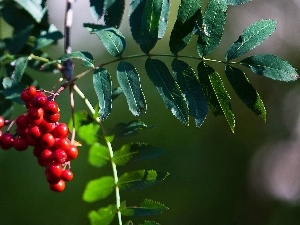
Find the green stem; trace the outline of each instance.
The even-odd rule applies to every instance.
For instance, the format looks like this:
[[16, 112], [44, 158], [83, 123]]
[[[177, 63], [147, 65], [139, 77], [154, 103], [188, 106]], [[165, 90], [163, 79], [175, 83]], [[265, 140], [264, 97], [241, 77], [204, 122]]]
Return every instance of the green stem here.
[[[117, 213], [118, 217], [119, 225], [122, 225], [122, 217], [120, 209], [121, 205], [120, 190], [119, 192], [118, 181], [119, 181], [117, 169], [116, 165], [113, 161], [112, 159], [114, 155], [113, 149], [111, 143], [106, 136], [107, 136], [104, 128], [103, 124], [99, 118], [97, 116], [96, 121], [100, 126], [102, 133], [102, 135], [104, 139], [109, 150], [110, 157], [114, 180], [115, 186], [116, 201]], [[73, 89], [79, 95], [86, 105], [90, 111], [93, 116], [95, 114], [95, 110], [88, 99], [86, 97], [83, 92], [79, 89], [77, 85], [74, 84]]]

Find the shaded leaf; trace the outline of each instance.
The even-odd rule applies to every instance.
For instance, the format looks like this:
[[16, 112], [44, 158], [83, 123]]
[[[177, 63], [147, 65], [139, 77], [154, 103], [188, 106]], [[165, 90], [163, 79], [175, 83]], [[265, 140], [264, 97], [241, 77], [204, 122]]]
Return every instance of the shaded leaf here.
[[226, 19], [227, 11], [227, 5], [225, 0], [210, 0], [204, 14], [203, 19], [202, 29], [197, 41], [197, 51], [200, 57], [204, 57], [212, 52], [217, 48], [220, 43], [221, 39], [223, 35]]
[[244, 72], [239, 69], [230, 66], [226, 66], [225, 71], [227, 78], [229, 81], [231, 85], [239, 97], [247, 107], [253, 111], [256, 115], [260, 115], [264, 120], [266, 123], [266, 111], [263, 102], [260, 97], [258, 93], [249, 81], [245, 75]]
[[231, 6], [243, 4], [249, 2], [253, 0], [225, 0], [227, 1], [227, 5], [233, 5]]
[[96, 22], [98, 22], [102, 16], [103, 12], [104, 2], [103, 0], [89, 0], [90, 4], [90, 11], [92, 16]]
[[297, 80], [299, 76], [294, 68], [286, 61], [278, 57], [278, 56], [266, 54], [262, 54], [260, 55], [256, 55], [250, 56], [242, 60], [241, 63], [244, 66], [248, 67], [255, 73], [275, 80], [284, 81], [292, 81]]
[[40, 23], [45, 14], [47, 10], [47, 7], [42, 8], [41, 1], [31, 0], [13, 0], [16, 2], [20, 5], [34, 18], [37, 23]]
[[[219, 75], [213, 68], [202, 62], [201, 61], [198, 65], [198, 74], [200, 82], [202, 86], [207, 99], [209, 102], [214, 114], [219, 115], [224, 114], [225, 117], [232, 131], [233, 132], [234, 132], [235, 122], [235, 118], [233, 113], [231, 109], [230, 97], [225, 88], [221, 78]], [[207, 79], [207, 77], [209, 79], [209, 83]]]
[[99, 107], [99, 111], [98, 115], [101, 121], [107, 118], [111, 111], [112, 107], [112, 84], [111, 77], [109, 73], [106, 69], [102, 68], [98, 68], [94, 70], [93, 75], [93, 83], [94, 89], [98, 98]]
[[118, 99], [116, 98], [119, 97], [123, 92], [122, 88], [120, 87], [116, 87], [118, 88], [114, 88], [112, 91], [112, 100]]
[[180, 120], [183, 124], [188, 125], [188, 108], [182, 93], [178, 85], [175, 81], [169, 70], [165, 64], [165, 63], [159, 60], [155, 59], [148, 58], [146, 61], [145, 67], [148, 75], [151, 81], [152, 81], [160, 95], [163, 101], [166, 106], [172, 113], [176, 118]]
[[47, 46], [58, 41], [59, 40], [63, 38], [63, 34], [53, 25], [50, 25], [48, 31], [42, 31], [41, 33], [37, 38], [34, 49], [37, 50]]
[[99, 168], [102, 167], [107, 164], [107, 163], [110, 159], [109, 151], [107, 147], [101, 144], [96, 142], [97, 143], [93, 143], [92, 145], [89, 149], [88, 161], [91, 165]]
[[118, 29], [111, 27], [95, 24], [85, 23], [82, 25], [89, 30], [91, 34], [96, 34], [103, 44], [104, 46], [107, 50], [112, 56], [117, 57], [121, 56], [124, 50], [126, 45], [125, 38], [121, 32]]
[[60, 59], [57, 60], [65, 61], [72, 58], [75, 59], [79, 59], [83, 61], [83, 65], [89, 67], [94, 67], [94, 60], [92, 55], [88, 52], [81, 51], [77, 51], [69, 54], [65, 54], [58, 58]]
[[10, 117], [12, 113], [14, 108], [13, 106], [13, 102], [10, 100], [5, 99], [4, 96], [0, 95], [0, 115], [4, 118], [8, 118]]
[[114, 27], [117, 28], [120, 26], [124, 12], [125, 6], [125, 0], [105, 0], [104, 7], [105, 12], [104, 19], [106, 26]]
[[[168, 210], [168, 207], [159, 202], [154, 201], [149, 199], [145, 199], [139, 206], [126, 207], [123, 209], [121, 209], [121, 211], [122, 215], [127, 216], [148, 216], [157, 215], [162, 213], [167, 210]], [[154, 224], [156, 225], [158, 223], [150, 222], [150, 221], [143, 224], [145, 225], [145, 224], [149, 225]]]
[[201, 13], [201, 0], [181, 0], [181, 4], [180, 4], [175, 24], [171, 33], [169, 45], [171, 52], [176, 55], [177, 53], [186, 47], [186, 46], [189, 42], [192, 36], [193, 30], [199, 13]]
[[133, 38], [136, 42], [138, 44], [140, 43], [142, 26], [143, 26], [143, 19], [144, 9], [146, 4], [146, 0], [130, 0], [129, 13], [129, 22]]
[[157, 171], [151, 170], [138, 170], [136, 171], [128, 172], [124, 174], [119, 177], [118, 186], [122, 191], [132, 191], [146, 188], [157, 184], [163, 181], [169, 174], [168, 172]]
[[228, 50], [225, 57], [227, 61], [229, 61], [242, 55], [259, 45], [268, 37], [275, 31], [277, 22], [273, 20], [261, 20], [251, 25], [243, 31], [241, 35], [239, 36], [238, 40], [233, 43]]
[[116, 205], [112, 204], [105, 207], [101, 208], [98, 210], [97, 211], [93, 210], [89, 212], [88, 217], [91, 225], [110, 225], [114, 219], [117, 213]]
[[142, 224], [139, 225], [160, 225], [160, 224], [154, 221], [146, 221]]
[[138, 131], [148, 128], [150, 127], [143, 122], [139, 120], [133, 120], [126, 124], [124, 123], [120, 123], [115, 126], [114, 131], [114, 132], [117, 137], [121, 137], [134, 135], [138, 133]]
[[160, 17], [159, 28], [158, 35], [158, 39], [161, 39], [164, 35], [167, 27], [169, 14], [170, 8], [170, 1], [168, 0], [163, 0], [162, 4], [162, 8]]
[[111, 176], [103, 176], [103, 177], [89, 181], [86, 186], [83, 195], [83, 200], [87, 202], [94, 202], [99, 200], [104, 199], [110, 195], [113, 191], [115, 187], [114, 180], [115, 179]]
[[132, 143], [130, 144], [126, 144], [122, 146], [120, 150], [115, 151], [114, 156], [112, 160], [117, 166], [121, 166], [133, 161], [140, 160], [145, 160], [157, 157], [163, 154], [164, 150], [161, 148], [144, 143]]
[[175, 78], [181, 90], [188, 105], [190, 115], [195, 118], [196, 126], [200, 127], [204, 121], [208, 112], [208, 104], [205, 97], [200, 84], [192, 68], [186, 63], [175, 58], [172, 63], [172, 67]]
[[142, 114], [146, 112], [146, 103], [144, 95], [142, 91], [139, 74], [138, 73], [136, 69], [133, 65], [129, 63], [121, 60], [117, 68], [117, 78], [120, 85], [126, 98], [129, 108], [133, 115], [137, 116]]

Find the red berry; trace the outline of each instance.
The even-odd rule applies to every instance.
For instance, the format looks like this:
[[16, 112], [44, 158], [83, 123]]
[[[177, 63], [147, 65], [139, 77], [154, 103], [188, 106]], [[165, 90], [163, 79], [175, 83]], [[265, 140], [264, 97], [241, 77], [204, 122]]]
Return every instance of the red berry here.
[[32, 119], [34, 120], [38, 120], [39, 119], [43, 116], [44, 112], [42, 108], [30, 107], [32, 108], [29, 108], [28, 112], [28, 116]]
[[45, 121], [49, 122], [50, 123], [55, 123], [59, 121], [60, 115], [59, 113], [54, 113], [56, 114], [44, 114], [44, 117]]
[[63, 170], [61, 175], [61, 179], [63, 179], [65, 181], [71, 181], [73, 178], [73, 174], [71, 170]]
[[47, 148], [49, 148], [53, 146], [55, 142], [55, 139], [52, 134], [48, 133], [46, 133], [42, 135], [40, 139], [40, 143], [42, 147]]
[[38, 125], [43, 121], [43, 117], [41, 117], [38, 119], [33, 120], [35, 119], [29, 119], [30, 124], [34, 125]]
[[61, 180], [57, 183], [55, 184], [50, 184], [50, 189], [53, 191], [58, 192], [62, 192], [65, 188], [65, 181]]
[[31, 99], [31, 98], [25, 90], [21, 93], [20, 98], [21, 96], [21, 98], [25, 103], [30, 101]]
[[49, 133], [49, 132], [53, 131], [54, 127], [55, 129], [56, 124], [54, 123], [49, 123], [43, 119], [39, 125], [40, 129], [45, 133]]
[[30, 125], [28, 129], [28, 135], [29, 135], [34, 138], [39, 138], [42, 134], [41, 130], [40, 129], [37, 125]]
[[17, 150], [19, 151], [23, 151], [27, 149], [28, 148], [28, 144], [27, 140], [26, 140], [21, 137], [17, 137], [14, 141], [13, 143], [13, 147]]
[[70, 140], [67, 138], [58, 138], [60, 139], [56, 139], [54, 146], [54, 149], [61, 149], [67, 152], [70, 149], [71, 145]]
[[26, 140], [30, 146], [35, 146], [39, 144], [39, 139], [36, 138], [29, 135], [27, 135], [26, 138]]
[[78, 154], [78, 150], [76, 146], [72, 145], [71, 146], [69, 149], [65, 150], [66, 153], [68, 157], [67, 160], [68, 161], [75, 160], [73, 159], [77, 158]]
[[61, 164], [65, 163], [67, 159], [67, 155], [65, 151], [61, 149], [58, 149], [54, 151], [52, 155], [53, 162], [54, 161], [58, 163], [62, 163]]
[[65, 123], [61, 123], [57, 125], [52, 132], [52, 133], [55, 138], [63, 138], [67, 137], [68, 133], [69, 135], [69, 130], [67, 125]]
[[47, 98], [45, 94], [41, 93], [37, 93], [37, 95], [33, 100], [32, 98], [31, 104], [32, 106], [37, 107], [43, 107], [47, 101]]
[[60, 163], [52, 162], [48, 164], [46, 168], [46, 175], [51, 177], [55, 177], [59, 178], [60, 177], [63, 170], [63, 169]]
[[0, 129], [2, 129], [4, 127], [5, 123], [5, 121], [3, 117], [1, 115], [0, 117]]
[[36, 89], [34, 86], [30, 86], [26, 89], [26, 93], [29, 97], [34, 98], [36, 95], [37, 94]]
[[4, 150], [6, 150], [12, 147], [14, 142], [14, 136], [10, 133], [7, 133], [3, 134], [1, 138], [0, 147]]
[[43, 107], [45, 112], [45, 113], [50, 114], [55, 114], [59, 112], [59, 108], [57, 103], [53, 101], [47, 101]]
[[29, 120], [27, 116], [25, 115], [21, 115], [17, 117], [16, 121], [17, 127], [21, 130], [25, 130], [29, 125]]

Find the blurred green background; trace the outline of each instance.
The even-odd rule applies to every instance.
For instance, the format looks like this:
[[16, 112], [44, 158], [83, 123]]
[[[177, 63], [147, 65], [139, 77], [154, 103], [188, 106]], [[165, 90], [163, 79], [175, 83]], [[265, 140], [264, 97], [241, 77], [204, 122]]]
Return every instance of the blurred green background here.
[[[122, 144], [133, 140], [148, 142], [166, 149], [166, 154], [155, 160], [133, 164], [120, 168], [119, 173], [139, 168], [169, 171], [171, 175], [158, 186], [133, 193], [125, 193], [121, 195], [122, 200], [126, 200], [128, 205], [135, 205], [145, 198], [149, 198], [160, 201], [170, 208], [167, 212], [152, 219], [165, 225], [296, 225], [300, 224], [300, 212], [299, 199], [300, 195], [299, 102], [300, 88], [298, 82], [290, 83], [282, 83], [254, 75], [247, 70], [249, 79], [259, 92], [267, 109], [267, 123], [248, 110], [237, 97], [229, 85], [225, 82], [233, 101], [232, 106], [236, 116], [236, 125], [235, 134], [231, 133], [230, 129], [223, 117], [215, 117], [210, 113], [206, 121], [200, 129], [195, 129], [192, 120], [190, 127], [186, 127], [176, 120], [166, 108], [144, 71], [144, 59], [130, 61], [136, 66], [141, 76], [142, 84], [148, 105], [148, 112], [139, 118], [147, 124], [155, 126], [155, 129], [145, 130], [135, 137], [120, 140], [113, 144], [117, 148]], [[59, 194], [50, 191], [46, 182], [43, 168], [39, 167], [30, 150], [22, 153], [14, 151], [0, 152], [0, 224], [7, 225], [53, 225], [71, 225], [88, 224], [87, 214], [90, 210], [102, 207], [114, 202], [114, 196], [103, 201], [89, 204], [82, 201], [82, 194], [86, 183], [91, 179], [112, 174], [109, 166], [99, 169], [91, 167], [87, 162], [88, 146], [84, 145], [80, 150], [80, 155], [71, 165], [75, 177], [67, 186], [66, 190]], [[300, 5], [298, 0], [291, 1], [273, 0], [255, 0], [248, 4], [229, 8], [227, 24], [220, 48], [209, 57], [222, 60], [227, 49], [243, 30], [252, 23], [261, 19], [273, 19], [278, 21], [277, 31], [259, 47], [253, 50], [248, 54], [268, 53], [277, 55], [287, 60], [299, 70], [299, 59]], [[88, 7], [88, 1], [76, 1], [74, 5], [74, 27], [72, 31], [72, 41], [73, 51], [90, 51], [99, 63], [109, 61], [110, 57], [106, 54], [99, 40], [82, 28], [82, 22], [92, 22]], [[120, 122], [127, 122], [137, 118], [130, 114], [124, 96], [120, 96], [113, 104], [112, 114], [104, 124], [108, 130]], [[51, 0], [49, 4], [50, 21], [62, 30], [63, 24], [64, 3], [58, 0]], [[31, 71], [32, 76], [38, 80], [42, 87], [51, 89], [59, 75]], [[95, 106], [97, 100], [91, 84], [92, 80], [91, 76], [86, 76], [77, 83]], [[122, 30], [127, 39], [127, 49], [124, 56], [141, 52], [130, 36], [127, 21], [123, 21]], [[68, 105], [68, 93], [63, 93], [56, 99], [61, 106], [62, 121], [68, 121], [70, 117], [70, 109]], [[152, 53], [169, 53], [168, 41], [171, 25], [167, 35], [158, 45]], [[49, 50], [52, 57], [58, 57], [63, 53], [62, 42]], [[179, 54], [196, 55], [195, 45], [191, 43], [190, 47]], [[76, 105], [77, 110], [86, 108], [77, 96]], [[116, 63], [106, 68], [115, 76]], [[224, 78], [222, 66], [212, 64]], [[21, 106], [16, 106], [15, 116], [25, 110]], [[179, 2], [171, 1], [174, 13]], [[170, 19], [170, 25], [174, 24], [176, 13]], [[172, 59], [163, 58], [169, 66]], [[197, 62], [187, 61], [195, 67]], [[82, 71], [79, 65], [75, 72]], [[147, 217], [136, 221], [153, 218]]]

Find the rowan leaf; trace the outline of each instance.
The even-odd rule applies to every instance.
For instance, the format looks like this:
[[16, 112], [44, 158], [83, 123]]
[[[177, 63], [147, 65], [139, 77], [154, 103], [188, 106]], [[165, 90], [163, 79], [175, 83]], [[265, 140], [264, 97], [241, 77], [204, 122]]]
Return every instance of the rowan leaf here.
[[107, 164], [108, 163], [110, 159], [108, 147], [96, 142], [92, 144], [89, 149], [88, 162], [93, 166], [100, 168]]
[[123, 13], [124, 15], [125, 4], [125, 0], [104, 0], [104, 10], [105, 12], [104, 17], [105, 25], [111, 27], [119, 28], [120, 25], [122, 21]]
[[225, 0], [227, 1], [227, 5], [231, 5], [231, 6], [244, 4], [245, 3], [252, 1], [253, 0]]
[[117, 210], [116, 205], [112, 204], [105, 207], [103, 207], [97, 210], [93, 210], [89, 212], [88, 217], [91, 224], [92, 225], [110, 225], [114, 219], [117, 213]]

